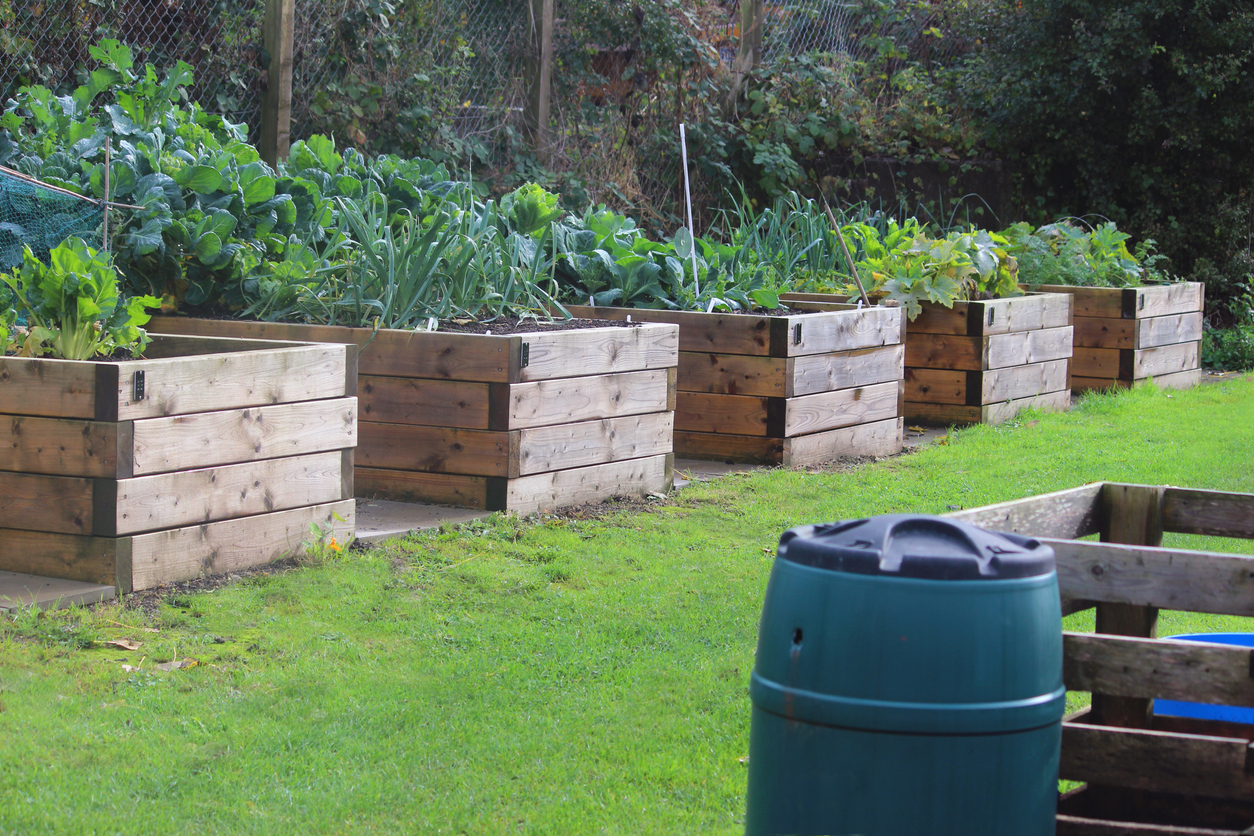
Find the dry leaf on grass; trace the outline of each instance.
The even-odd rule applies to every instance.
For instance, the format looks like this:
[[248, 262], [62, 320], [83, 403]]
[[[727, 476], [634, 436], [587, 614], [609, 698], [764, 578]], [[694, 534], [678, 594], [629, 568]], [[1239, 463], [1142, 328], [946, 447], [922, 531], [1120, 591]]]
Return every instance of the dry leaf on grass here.
[[197, 660], [193, 659], [185, 659], [181, 660], [176, 660], [156, 665], [155, 669], [163, 671], [170, 671], [194, 667], [199, 664]]
[[106, 640], [104, 644], [126, 650], [131, 651], [137, 650], [142, 646], [142, 642], [133, 642], [128, 639]]

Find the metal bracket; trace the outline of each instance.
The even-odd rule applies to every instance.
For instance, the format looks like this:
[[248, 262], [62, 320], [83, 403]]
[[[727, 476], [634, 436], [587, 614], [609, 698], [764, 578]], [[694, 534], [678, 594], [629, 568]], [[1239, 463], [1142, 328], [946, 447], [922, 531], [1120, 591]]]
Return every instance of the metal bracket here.
[[133, 396], [132, 400], [136, 402], [141, 401], [145, 399], [145, 373], [142, 369], [134, 372], [133, 381]]
[[794, 345], [800, 345], [802, 341], [802, 323], [799, 322], [794, 325], [794, 337], [793, 339]]
[[995, 313], [995, 309], [991, 305], [988, 309], [987, 325], [991, 327], [994, 323]]
[[529, 366], [529, 343], [523, 342], [521, 345], [520, 368]]

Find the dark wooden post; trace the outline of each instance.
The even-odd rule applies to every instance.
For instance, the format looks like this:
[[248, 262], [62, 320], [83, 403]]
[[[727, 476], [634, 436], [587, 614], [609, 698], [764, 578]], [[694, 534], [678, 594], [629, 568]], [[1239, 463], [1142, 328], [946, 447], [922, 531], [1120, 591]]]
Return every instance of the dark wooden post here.
[[263, 159], [273, 166], [279, 160], [287, 157], [290, 145], [291, 104], [292, 94], [294, 10], [295, 0], [267, 0], [263, 28], [264, 46], [270, 57], [267, 86], [261, 105], [259, 152]]
[[530, 0], [531, 26], [530, 32], [534, 58], [529, 68], [527, 105], [524, 111], [524, 130], [533, 150], [543, 163], [548, 161], [550, 108], [553, 56], [554, 0]]

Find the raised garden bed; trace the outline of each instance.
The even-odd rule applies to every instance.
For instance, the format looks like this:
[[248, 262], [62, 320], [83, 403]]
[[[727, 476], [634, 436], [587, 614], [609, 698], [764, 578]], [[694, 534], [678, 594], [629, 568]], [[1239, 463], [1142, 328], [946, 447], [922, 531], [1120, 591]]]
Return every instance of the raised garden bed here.
[[[1254, 557], [1161, 548], [1163, 532], [1254, 539], [1254, 495], [1156, 486], [1098, 483], [1067, 491], [950, 514], [987, 528], [1035, 536], [1055, 549], [1064, 614], [1096, 606], [1096, 634], [1064, 633], [1064, 680], [1068, 690], [1092, 692], [1092, 706], [1068, 717], [1063, 726], [1060, 778], [1086, 783], [1061, 797], [1056, 821], [1059, 836], [1161, 835], [1192, 836], [1238, 836], [1254, 832], [1254, 778], [1250, 770], [1254, 724], [1155, 715], [1153, 699], [1254, 707], [1254, 682], [1250, 648], [1156, 639], [1158, 608], [1254, 617]], [[1099, 534], [1103, 543], [1077, 540]]]
[[674, 326], [599, 327], [502, 335], [382, 330], [244, 321], [157, 317], [148, 328], [153, 332], [214, 335], [351, 344], [360, 346], [358, 388], [360, 420], [355, 482], [358, 495], [526, 513], [597, 501], [618, 495], [641, 495], [668, 491], [673, 481], [672, 441], [677, 334]]
[[113, 362], [0, 357], [0, 570], [114, 585], [124, 592], [262, 564], [301, 551], [313, 522], [327, 535], [345, 539], [354, 529], [352, 465], [357, 436], [355, 351], [346, 347], [156, 336], [142, 359]]
[[849, 305], [798, 305], [810, 311], [777, 316], [574, 306], [575, 315], [670, 324], [679, 326], [678, 374], [675, 419], [675, 453], [684, 457], [793, 466], [817, 464], [843, 456], [888, 455], [901, 450], [902, 312], [896, 307], [857, 308]]
[[1188, 388], [1201, 381], [1200, 344], [1203, 328], [1204, 284], [1199, 283], [1174, 284], [1128, 288], [1042, 286], [1041, 291], [1070, 294], [1074, 299], [1074, 351], [1071, 374], [1072, 390], [1079, 391], [1116, 387], [1125, 388], [1146, 383], [1152, 378], [1159, 387]]

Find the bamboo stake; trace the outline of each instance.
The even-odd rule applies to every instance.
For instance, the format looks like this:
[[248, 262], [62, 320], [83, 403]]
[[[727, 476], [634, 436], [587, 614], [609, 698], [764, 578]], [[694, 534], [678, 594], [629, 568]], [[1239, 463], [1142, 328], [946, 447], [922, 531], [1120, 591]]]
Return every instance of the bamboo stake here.
[[[49, 184], [10, 168], [0, 165], [0, 173], [19, 179], [48, 190], [56, 192], [88, 202], [100, 205], [102, 201], [82, 195], [64, 188]], [[143, 209], [144, 207], [127, 204], [108, 202], [108, 207], [135, 210]]]
[[864, 304], [869, 307], [871, 303], [860, 277], [840, 226], [829, 206], [825, 202], [825, 210], [829, 220], [836, 232], [845, 256]]

